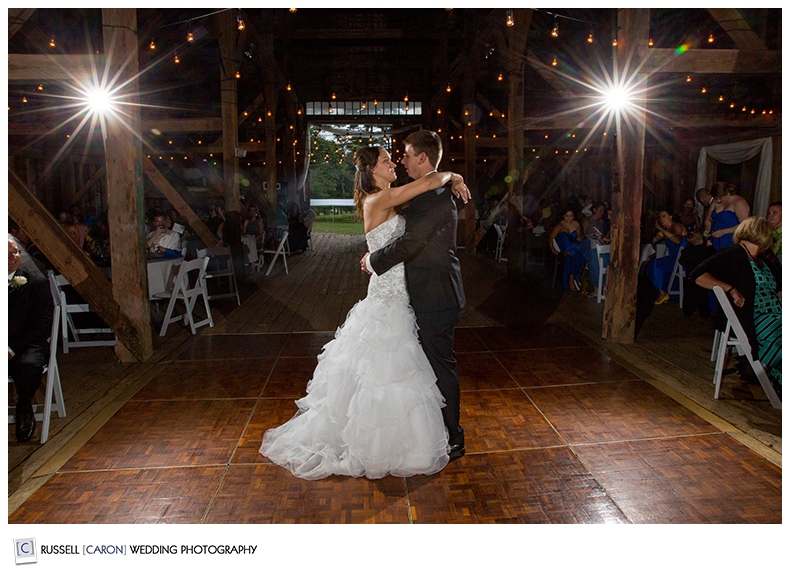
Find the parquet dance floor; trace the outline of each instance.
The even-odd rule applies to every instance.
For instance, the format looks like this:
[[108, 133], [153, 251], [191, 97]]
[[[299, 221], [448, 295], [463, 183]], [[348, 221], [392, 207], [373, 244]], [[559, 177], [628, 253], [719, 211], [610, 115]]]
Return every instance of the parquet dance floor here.
[[319, 481], [302, 481], [257, 453], [264, 430], [290, 419], [316, 363], [316, 355], [334, 333], [218, 333], [206, 330], [191, 338], [133, 398], [124, 404], [55, 474], [7, 517], [10, 523], [280, 523], [695, 523], [782, 523], [781, 469], [647, 383], [560, 324], [547, 324], [531, 333], [503, 327], [471, 327], [457, 329], [457, 352], [462, 381], [462, 423], [466, 431], [467, 453], [436, 475], [376, 480], [336, 477]]

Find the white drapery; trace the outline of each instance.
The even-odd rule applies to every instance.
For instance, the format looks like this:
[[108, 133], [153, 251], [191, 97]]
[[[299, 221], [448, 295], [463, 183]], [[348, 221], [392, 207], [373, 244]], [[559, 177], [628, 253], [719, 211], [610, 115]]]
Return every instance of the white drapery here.
[[707, 169], [707, 160], [708, 156], [722, 163], [729, 164], [741, 163], [760, 153], [760, 158], [753, 205], [751, 211], [752, 215], [766, 216], [770, 193], [772, 157], [772, 138], [761, 138], [755, 140], [710, 146], [701, 148], [698, 160], [696, 189], [708, 187], [706, 179]]

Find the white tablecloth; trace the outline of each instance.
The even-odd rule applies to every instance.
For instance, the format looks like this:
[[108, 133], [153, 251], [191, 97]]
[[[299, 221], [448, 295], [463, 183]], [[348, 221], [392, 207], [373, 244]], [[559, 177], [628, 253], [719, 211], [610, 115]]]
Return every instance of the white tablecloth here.
[[172, 285], [179, 267], [183, 260], [183, 257], [171, 259], [162, 259], [148, 260], [147, 265], [148, 283], [149, 299], [154, 299], [155, 294], [167, 291]]

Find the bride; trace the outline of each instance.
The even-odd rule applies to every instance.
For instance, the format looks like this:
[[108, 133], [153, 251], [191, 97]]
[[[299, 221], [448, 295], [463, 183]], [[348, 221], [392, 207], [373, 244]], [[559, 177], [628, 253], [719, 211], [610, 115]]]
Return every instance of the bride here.
[[[300, 478], [315, 480], [332, 475], [365, 476], [374, 480], [388, 475], [401, 476], [437, 473], [448, 463], [448, 439], [441, 412], [444, 400], [435, 382], [436, 377], [418, 341], [415, 315], [409, 304], [403, 263], [380, 276], [371, 275], [367, 296], [353, 307], [331, 341], [325, 345], [304, 397], [296, 401], [298, 412], [282, 426], [265, 431], [260, 453]], [[372, 252], [386, 245], [404, 233], [406, 220], [395, 209], [419, 194], [439, 188], [452, 181], [454, 194], [468, 199], [469, 193], [460, 175], [449, 172], [434, 172], [404, 186], [389, 187], [396, 179], [395, 164], [386, 150], [375, 145], [358, 150], [355, 155], [355, 203], [363, 219], [368, 249]]]

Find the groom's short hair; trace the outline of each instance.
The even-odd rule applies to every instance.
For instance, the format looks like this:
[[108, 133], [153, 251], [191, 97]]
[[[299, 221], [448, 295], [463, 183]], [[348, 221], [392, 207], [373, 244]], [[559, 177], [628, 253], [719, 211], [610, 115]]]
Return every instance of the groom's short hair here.
[[416, 154], [425, 153], [430, 164], [436, 169], [442, 157], [442, 144], [441, 139], [436, 132], [428, 130], [420, 130], [407, 136], [404, 141], [404, 145], [409, 144]]

